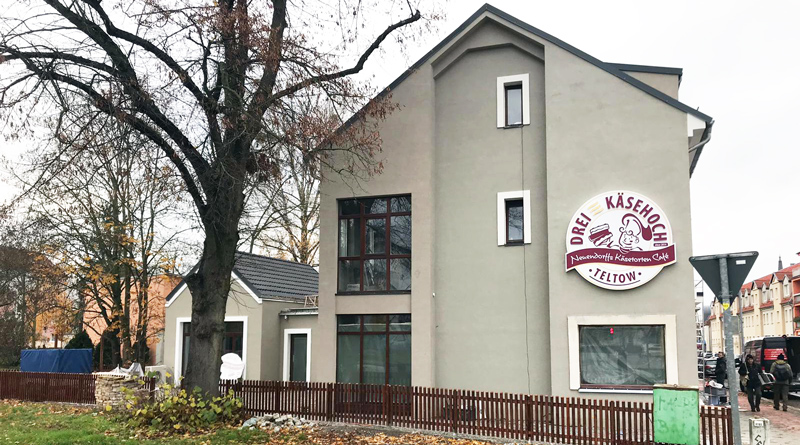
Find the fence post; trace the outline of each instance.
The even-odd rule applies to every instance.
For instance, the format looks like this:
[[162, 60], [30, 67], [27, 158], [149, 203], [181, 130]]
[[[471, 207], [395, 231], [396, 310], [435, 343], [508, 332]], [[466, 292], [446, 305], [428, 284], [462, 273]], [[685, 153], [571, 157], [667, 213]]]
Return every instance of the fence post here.
[[384, 405], [385, 409], [384, 412], [386, 416], [388, 426], [392, 426], [392, 395], [391, 386], [387, 385], [384, 385], [384, 395], [383, 393], [384, 401]]
[[533, 424], [532, 401], [532, 395], [525, 395], [524, 402], [524, 409], [525, 429], [527, 438], [529, 441], [533, 439]]
[[326, 403], [326, 421], [333, 421], [334, 392], [334, 383], [326, 383], [326, 396], [327, 394]]
[[280, 381], [276, 382], [275, 401], [275, 407], [274, 412], [276, 413], [280, 413], [281, 405], [281, 395], [282, 383], [283, 382]]

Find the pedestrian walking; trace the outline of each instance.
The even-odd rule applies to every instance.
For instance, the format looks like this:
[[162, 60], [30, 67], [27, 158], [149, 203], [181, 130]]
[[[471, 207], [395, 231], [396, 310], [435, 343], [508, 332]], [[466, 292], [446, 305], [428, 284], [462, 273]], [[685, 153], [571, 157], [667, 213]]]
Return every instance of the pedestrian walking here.
[[781, 402], [783, 403], [783, 411], [787, 411], [788, 401], [788, 396], [789, 388], [791, 384], [793, 376], [793, 372], [791, 367], [785, 360], [784, 354], [779, 354], [776, 361], [772, 365], [769, 372], [775, 377], [775, 381], [773, 384], [773, 405], [775, 410], [779, 410]]
[[760, 406], [762, 394], [762, 384], [759, 375], [760, 371], [754, 362], [754, 358], [751, 354], [747, 354], [745, 362], [741, 363], [738, 371], [741, 377], [741, 383], [745, 389], [752, 412], [760, 411]]
[[[715, 371], [715, 377], [718, 384], [725, 388], [725, 381], [727, 378], [727, 364], [725, 356], [725, 353], [720, 351], [718, 354]], [[729, 402], [728, 401], [727, 397], [720, 397], [720, 403], [724, 404]]]

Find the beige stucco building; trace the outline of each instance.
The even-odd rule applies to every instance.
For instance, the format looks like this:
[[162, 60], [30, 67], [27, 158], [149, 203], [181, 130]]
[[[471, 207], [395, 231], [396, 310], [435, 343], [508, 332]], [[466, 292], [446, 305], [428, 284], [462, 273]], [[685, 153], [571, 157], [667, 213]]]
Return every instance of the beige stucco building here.
[[[302, 349], [304, 357], [311, 354], [307, 347], [310, 341], [309, 321], [316, 322], [316, 299], [318, 280], [318, 273], [312, 266], [268, 257], [238, 252], [231, 280], [231, 289], [226, 306], [223, 353], [236, 353], [244, 364], [243, 378], [251, 380], [289, 380], [288, 369], [284, 369], [284, 342], [292, 339], [286, 335], [296, 334], [295, 342], [298, 350]], [[185, 283], [180, 282], [166, 298], [164, 327], [163, 360], [159, 365], [164, 365], [177, 381], [184, 375], [187, 367], [193, 365], [187, 361], [190, 340], [192, 295]], [[306, 358], [305, 362], [297, 364], [305, 368], [311, 362]]]
[[[485, 5], [388, 88], [399, 108], [381, 123], [383, 173], [354, 187], [331, 175], [322, 182], [319, 313], [313, 332], [311, 380], [383, 383], [574, 396], [601, 393], [613, 398], [649, 393], [653, 383], [696, 384], [696, 341], [693, 294], [689, 181], [713, 122], [710, 117], [677, 101], [681, 69], [604, 63], [492, 6]], [[585, 252], [570, 245], [593, 241], [592, 254], [609, 253], [623, 230], [633, 238], [660, 241], [650, 245], [670, 250], [661, 265], [623, 270], [604, 264], [595, 268]], [[618, 197], [637, 218], [619, 214], [624, 228], [590, 224], [620, 209]], [[617, 245], [623, 261], [654, 261]]]
[[[712, 118], [677, 100], [682, 69], [607, 63], [486, 4], [386, 89], [399, 107], [380, 123], [382, 173], [354, 186], [328, 171], [321, 184], [319, 297], [318, 308], [305, 307], [298, 301], [270, 301], [263, 295], [251, 296], [234, 275], [234, 296], [228, 303], [228, 317], [247, 317], [246, 378], [408, 385], [541, 394], [635, 399], [651, 392], [654, 383], [696, 385], [696, 343], [693, 292], [689, 179], [711, 134]], [[190, 297], [184, 289], [167, 306], [165, 360], [181, 370], [182, 330], [190, 313]], [[341, 153], [330, 162], [347, 164]]]

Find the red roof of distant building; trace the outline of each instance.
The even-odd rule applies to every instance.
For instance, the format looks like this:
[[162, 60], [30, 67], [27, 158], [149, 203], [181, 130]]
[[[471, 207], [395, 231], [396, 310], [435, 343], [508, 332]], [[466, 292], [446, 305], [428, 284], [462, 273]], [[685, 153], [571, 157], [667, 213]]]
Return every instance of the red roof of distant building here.
[[744, 307], [742, 310], [742, 312], [749, 312], [754, 310], [754, 306], [751, 305], [751, 306]]
[[795, 266], [797, 265], [792, 265], [788, 267], [786, 267], [776, 272], [775, 271], [773, 275], [777, 280], [782, 281], [788, 276], [791, 280], [792, 274], [792, 270], [797, 267]]
[[773, 275], [771, 274], [758, 278], [753, 281], [754, 285], [758, 288], [762, 287], [765, 284], [769, 284], [771, 281]]

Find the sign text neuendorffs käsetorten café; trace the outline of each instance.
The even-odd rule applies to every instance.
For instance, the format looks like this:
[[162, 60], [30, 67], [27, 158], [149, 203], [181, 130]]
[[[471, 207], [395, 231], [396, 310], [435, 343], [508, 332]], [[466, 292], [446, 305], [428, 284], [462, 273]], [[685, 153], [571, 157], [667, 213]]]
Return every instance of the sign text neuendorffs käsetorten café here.
[[574, 269], [589, 282], [603, 288], [615, 290], [631, 289], [645, 284], [657, 275], [663, 267], [676, 262], [676, 251], [668, 219], [659, 206], [645, 196], [629, 191], [611, 191], [595, 196], [577, 210], [570, 223], [566, 238], [566, 271]]

